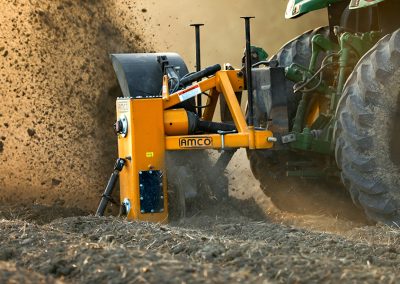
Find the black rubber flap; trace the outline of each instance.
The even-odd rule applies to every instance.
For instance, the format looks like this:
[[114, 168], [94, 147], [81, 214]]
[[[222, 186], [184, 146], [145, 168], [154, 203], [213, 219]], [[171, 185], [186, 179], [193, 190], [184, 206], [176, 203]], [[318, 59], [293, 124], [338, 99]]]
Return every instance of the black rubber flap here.
[[112, 54], [111, 58], [114, 70], [117, 76], [124, 97], [140, 98], [141, 97], [160, 97], [161, 93], [163, 72], [160, 65], [157, 60], [158, 56], [167, 56], [169, 64], [180, 68], [179, 72], [180, 78], [188, 73], [187, 67], [180, 55], [173, 53], [137, 53], [135, 54]]

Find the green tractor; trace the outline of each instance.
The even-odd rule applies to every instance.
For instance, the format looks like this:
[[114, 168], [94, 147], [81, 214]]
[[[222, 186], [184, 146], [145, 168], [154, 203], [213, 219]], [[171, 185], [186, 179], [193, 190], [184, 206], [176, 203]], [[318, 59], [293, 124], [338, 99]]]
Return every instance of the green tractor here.
[[[284, 69], [284, 79], [275, 77], [271, 71], [271, 85], [284, 84], [284, 96], [271, 90], [272, 104], [265, 106], [255, 90], [254, 94], [256, 127], [269, 127], [280, 141], [273, 150], [259, 151], [247, 151], [253, 173], [263, 186], [263, 190], [281, 209], [290, 210], [296, 207], [290, 201], [296, 202], [299, 194], [304, 194], [297, 186], [313, 191], [324, 182], [341, 182], [349, 192], [354, 203], [362, 208], [369, 219], [400, 227], [400, 16], [400, 0], [289, 0], [285, 18], [295, 18], [317, 9], [328, 8], [329, 26], [306, 32], [286, 44], [270, 61], [275, 61], [277, 66]], [[287, 111], [282, 111], [283, 106]]]

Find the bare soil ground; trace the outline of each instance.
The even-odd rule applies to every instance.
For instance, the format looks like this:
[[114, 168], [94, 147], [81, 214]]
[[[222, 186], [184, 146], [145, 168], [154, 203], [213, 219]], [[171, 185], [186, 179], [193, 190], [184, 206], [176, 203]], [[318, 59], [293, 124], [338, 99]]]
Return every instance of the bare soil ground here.
[[400, 255], [400, 231], [382, 226], [368, 226], [348, 228], [341, 235], [319, 231], [311, 231], [285, 223], [281, 224], [272, 218], [254, 218], [254, 212], [243, 212], [240, 208], [253, 208], [255, 203], [250, 201], [234, 201], [167, 225], [131, 222], [115, 217], [100, 218], [92, 216], [64, 217], [83, 213], [74, 209], [37, 207], [21, 208], [21, 216], [14, 216], [16, 210], [2, 207], [0, 211], [0, 283], [52, 283], [93, 283], [97, 282], [119, 283], [123, 282], [140, 283], [226, 283], [239, 282], [262, 283], [357, 282], [380, 283], [395, 283], [399, 281]]
[[187, 217], [165, 225], [128, 221], [123, 218], [110, 217], [98, 218], [80, 209], [57, 206], [47, 207], [42, 205], [14, 206], [6, 205], [0, 206], [0, 283], [99, 283], [235, 283], [239, 282], [260, 283], [308, 283], [312, 282], [341, 283], [395, 283], [399, 282], [400, 256], [400, 230], [380, 225], [370, 225], [356, 217], [352, 219], [345, 215], [315, 214], [309, 216], [279, 212], [262, 192], [257, 182], [251, 175], [248, 163], [243, 158], [245, 152], [239, 151], [226, 171], [229, 184], [230, 197], [226, 201], [203, 204], [188, 212]]

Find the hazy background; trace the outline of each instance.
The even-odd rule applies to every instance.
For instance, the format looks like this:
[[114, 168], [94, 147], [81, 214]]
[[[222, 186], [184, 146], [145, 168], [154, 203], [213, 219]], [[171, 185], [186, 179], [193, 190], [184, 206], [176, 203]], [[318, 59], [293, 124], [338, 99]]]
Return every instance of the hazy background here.
[[317, 11], [306, 15], [298, 19], [290, 20], [284, 20], [284, 14], [288, 0], [190, 0], [159, 1], [149, 0], [137, 0], [137, 9], [146, 9], [149, 18], [143, 27], [148, 39], [152, 41], [156, 51], [176, 51], [182, 55], [191, 69], [195, 67], [195, 51], [194, 28], [188, 25], [195, 23], [202, 23], [206, 25], [202, 29], [202, 52], [203, 66], [229, 62], [237, 66], [240, 64], [245, 42], [244, 21], [240, 16], [253, 16], [257, 18], [252, 20], [252, 44], [262, 47], [272, 56], [284, 43], [307, 30], [327, 24], [327, 15], [325, 10]]

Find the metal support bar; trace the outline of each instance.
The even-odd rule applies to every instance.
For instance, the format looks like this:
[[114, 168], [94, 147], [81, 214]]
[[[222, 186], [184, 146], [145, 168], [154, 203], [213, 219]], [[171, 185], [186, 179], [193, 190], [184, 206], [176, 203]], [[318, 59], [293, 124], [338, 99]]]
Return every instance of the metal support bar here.
[[214, 166], [213, 171], [211, 172], [218, 173], [223, 172], [226, 168], [231, 160], [234, 154], [236, 153], [237, 149], [230, 149], [232, 150], [227, 150], [222, 153], [221, 154], [216, 163]]
[[254, 126], [254, 113], [253, 96], [252, 75], [251, 49], [251, 39], [250, 20], [256, 17], [240, 17], [245, 20], [245, 24], [246, 44], [246, 78], [247, 82], [248, 98], [249, 113], [248, 124], [249, 128]]
[[[196, 49], [196, 70], [198, 73], [201, 69], [201, 51], [200, 32], [200, 27], [205, 25], [203, 24], [193, 24], [189, 26], [195, 27], [195, 31]], [[202, 98], [200, 93], [197, 97], [197, 106], [202, 106]], [[202, 115], [202, 110], [201, 108], [197, 108], [197, 113], [200, 118]]]

